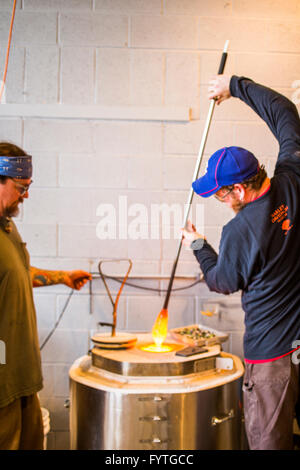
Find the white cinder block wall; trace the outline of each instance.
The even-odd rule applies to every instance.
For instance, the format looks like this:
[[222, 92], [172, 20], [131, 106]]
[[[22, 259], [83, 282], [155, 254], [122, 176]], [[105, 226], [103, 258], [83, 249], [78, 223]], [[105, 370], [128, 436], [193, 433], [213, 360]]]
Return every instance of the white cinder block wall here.
[[[300, 4], [298, 0], [253, 0], [73, 0], [18, 0], [6, 88], [6, 104], [57, 105], [58, 114], [60, 105], [95, 105], [121, 108], [123, 119], [77, 119], [22, 117], [0, 117], [0, 138], [12, 141], [24, 147], [34, 158], [34, 185], [18, 219], [19, 229], [31, 252], [32, 265], [49, 269], [68, 269], [81, 268], [96, 272], [99, 259], [131, 257], [133, 264], [133, 274], [169, 274], [177, 249], [177, 240], [130, 239], [98, 240], [95, 229], [100, 219], [96, 208], [101, 204], [113, 204], [117, 214], [121, 196], [129, 206], [140, 204], [149, 213], [152, 204], [185, 204], [209, 104], [206, 98], [208, 79], [216, 73], [225, 40], [231, 40], [226, 73], [248, 76], [276, 89], [296, 101], [300, 101], [300, 32]], [[68, 370], [74, 359], [88, 352], [90, 333], [96, 329], [98, 321], [110, 321], [112, 308], [101, 282], [94, 279], [92, 300], [87, 287], [73, 295], [59, 327], [42, 352], [45, 386], [40, 395], [42, 404], [51, 411], [51, 432], [48, 439], [48, 448], [67, 449], [69, 445], [68, 411], [63, 408], [68, 392]], [[231, 333], [226, 349], [242, 356], [243, 315], [238, 294], [227, 297], [211, 293], [202, 285], [174, 293], [169, 304], [170, 327], [199, 322]], [[234, 99], [216, 108], [206, 150], [206, 157], [223, 145], [240, 145], [254, 151], [272, 175], [278, 147], [272, 135], [254, 113]], [[164, 295], [127, 287], [119, 301], [118, 328], [129, 330], [150, 330], [163, 303]], [[68, 297], [69, 290], [61, 285], [34, 290], [41, 342], [53, 327]], [[231, 218], [231, 212], [213, 200], [207, 200], [204, 207], [204, 232], [217, 250], [222, 226]], [[147, 119], [146, 112], [155, 105], [159, 112], [175, 107], [191, 108], [192, 121], [188, 122], [167, 120]], [[3, 71], [12, 1], [0, 0], [0, 60]], [[177, 274], [194, 274], [200, 271], [191, 252], [182, 252]], [[148, 279], [139, 284], [164, 289], [167, 283]], [[217, 310], [219, 314], [208, 318], [201, 315], [200, 310]], [[126, 112], [139, 109], [136, 120], [126, 120]], [[118, 265], [109, 271], [124, 273], [124, 266]], [[191, 282], [178, 280], [175, 287], [181, 287]], [[116, 219], [116, 230], [125, 229]], [[118, 285], [110, 283], [115, 292]], [[174, 222], [162, 221], [173, 226]]]

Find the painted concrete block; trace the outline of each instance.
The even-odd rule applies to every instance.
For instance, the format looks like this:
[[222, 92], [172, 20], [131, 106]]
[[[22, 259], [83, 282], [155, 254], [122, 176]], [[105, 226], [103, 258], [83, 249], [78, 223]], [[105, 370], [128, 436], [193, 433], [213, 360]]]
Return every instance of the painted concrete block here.
[[72, 45], [75, 43], [78, 45], [86, 45], [120, 47], [127, 47], [128, 31], [128, 19], [126, 16], [112, 15], [103, 15], [96, 13], [91, 14], [83, 13], [79, 15], [71, 13], [61, 13], [59, 36], [63, 45]]
[[199, 143], [200, 145], [201, 132], [200, 128], [201, 124], [200, 121], [194, 121], [183, 125], [181, 124], [166, 124], [164, 128], [164, 152], [167, 154], [197, 154], [199, 149], [198, 150], [197, 146], [194, 141], [194, 134], [199, 134]]
[[236, 62], [237, 66], [236, 71], [236, 75], [243, 75], [249, 77], [255, 81], [271, 88], [282, 87], [291, 87], [293, 82], [300, 78], [300, 73], [299, 56], [294, 54], [263, 54], [258, 53], [254, 54], [236, 54]]
[[[2, 97], [1, 103], [24, 103], [24, 79], [25, 57], [25, 49], [22, 47], [13, 47], [12, 45], [10, 52], [9, 59], [9, 63], [4, 91]], [[6, 50], [2, 46], [0, 53], [1, 72], [4, 68], [6, 54]], [[1, 79], [2, 81], [2, 74]]]
[[165, 10], [164, 10], [166, 14], [186, 15], [203, 16], [226, 16], [231, 15], [232, 11], [232, 0], [214, 0], [210, 2], [204, 2], [201, 0], [166, 0], [165, 5]]
[[152, 14], [156, 13], [160, 15], [162, 6], [160, 0], [151, 0], [151, 3], [147, 0], [114, 0], [113, 2], [109, 0], [95, 0], [95, 9], [96, 11], [116, 13], [147, 13]]
[[[130, 297], [128, 300], [128, 329], [131, 331], [136, 331], [151, 332], [154, 323], [158, 315], [162, 308], [164, 297], [149, 297]], [[171, 297], [169, 307], [169, 328], [173, 328], [185, 324], [193, 323], [194, 319], [194, 304], [193, 299], [189, 299], [184, 297]]]
[[38, 0], [23, 0], [24, 10], [35, 10], [33, 11], [42, 10], [60, 11], [69, 10], [77, 11], [86, 10], [91, 10], [93, 4], [92, 0], [44, 0], [41, 2]]
[[142, 47], [164, 49], [195, 49], [197, 46], [197, 23], [196, 18], [189, 16], [149, 16], [140, 16], [133, 16], [131, 26], [131, 41], [130, 43], [132, 47]]
[[32, 188], [30, 195], [30, 199], [26, 200], [24, 204], [24, 222], [36, 224], [75, 223], [94, 223], [98, 222], [97, 211], [98, 204], [106, 202], [110, 203], [114, 201], [107, 199], [101, 197], [101, 189], [97, 195], [97, 190], [81, 189], [76, 188], [64, 189], [61, 188], [57, 189], [52, 188], [38, 189]]
[[63, 47], [61, 53], [61, 84], [60, 101], [64, 104], [94, 104], [95, 86], [94, 80], [95, 74], [95, 53], [93, 48], [67, 47]]
[[[140, 106], [147, 106], [163, 105], [164, 81], [164, 71], [165, 63], [164, 56], [161, 52], [142, 50], [133, 50], [131, 54], [131, 69], [130, 73], [131, 77], [130, 85], [131, 99], [131, 103]], [[164, 104], [169, 104], [166, 100]]]
[[[165, 138], [164, 149], [165, 153], [176, 154], [198, 154], [201, 140], [204, 128], [205, 121], [193, 121], [185, 125], [179, 124], [167, 124], [165, 127]], [[221, 147], [233, 145], [233, 128], [231, 123], [213, 121], [210, 128], [205, 149], [206, 153], [212, 153]]]
[[[95, 326], [94, 318], [89, 312], [89, 295], [84, 294], [80, 291], [73, 294], [61, 319], [57, 327], [57, 330], [88, 330]], [[66, 295], [57, 295], [56, 312], [56, 322], [64, 309], [70, 293]]]
[[268, 128], [264, 123], [234, 123], [235, 139], [235, 145], [243, 147], [249, 150], [258, 156], [266, 156], [277, 155], [279, 149], [278, 142]]
[[139, 239], [135, 240], [129, 239], [128, 242], [128, 257], [134, 261], [137, 260], [159, 260], [161, 257], [161, 241], [159, 240], [143, 239]]
[[255, 19], [243, 19], [235, 17], [226, 17], [222, 18], [214, 17], [200, 17], [198, 23], [199, 30], [198, 43], [198, 47], [201, 49], [205, 49], [218, 50], [222, 51], [226, 40], [230, 39], [230, 51], [241, 51], [245, 52], [254, 51], [264, 51], [268, 50], [268, 39], [266, 33], [265, 33], [269, 23], [265, 20]]
[[[13, 44], [22, 46], [35, 45], [56, 44], [57, 30], [57, 18], [55, 12], [45, 12], [41, 13], [32, 11], [28, 12], [17, 9], [15, 16], [13, 34]], [[11, 19], [11, 11], [4, 11], [1, 13], [0, 24], [0, 41], [6, 43], [7, 45], [8, 31]]]
[[[112, 323], [112, 317], [113, 307], [107, 295], [94, 295], [92, 301], [93, 308], [91, 312], [90, 305], [90, 298], [88, 294], [82, 295], [80, 291], [78, 295], [73, 295], [63, 316], [58, 327], [60, 329], [81, 330], [86, 329], [92, 331], [102, 330], [98, 323], [101, 322]], [[118, 328], [123, 329], [125, 326], [126, 299], [122, 297], [118, 303], [117, 318], [117, 322]], [[59, 295], [57, 301], [57, 317], [60, 315], [69, 296]]]
[[183, 156], [167, 156], [163, 161], [163, 188], [167, 190], [171, 189], [175, 190], [178, 189], [187, 190], [190, 188], [192, 181], [197, 158], [196, 156], [193, 157], [181, 155]]
[[130, 52], [126, 49], [107, 49], [103, 48], [97, 50], [96, 86], [97, 92], [97, 104], [103, 104], [107, 105], [111, 104], [118, 105], [128, 105], [130, 101]]
[[[116, 188], [127, 188], [128, 182], [128, 173], [127, 169], [128, 165], [127, 159], [122, 157], [121, 158], [115, 157], [111, 158], [100, 155], [73, 155], [65, 154], [60, 156], [59, 163], [59, 184], [63, 187], [85, 187]], [[84, 176], [82, 173], [82, 168], [85, 167]]]
[[[90, 271], [90, 265], [88, 260], [81, 260], [74, 258], [45, 257], [39, 257], [31, 256], [32, 265], [38, 267], [42, 269], [57, 270], [69, 270], [80, 269]], [[44, 288], [41, 288], [36, 293], [44, 293], [44, 289], [47, 294], [49, 288], [54, 291], [57, 286], [48, 286]], [[64, 290], [59, 292], [65, 293], [70, 291], [68, 287], [62, 286]], [[87, 287], [85, 286], [80, 292], [82, 292]]]
[[56, 319], [56, 294], [47, 294], [46, 289], [42, 288], [34, 288], [33, 292], [34, 294], [34, 300], [37, 318], [38, 329], [51, 329], [54, 327]]
[[[71, 363], [81, 356], [87, 354], [88, 350], [88, 332], [84, 330], [83, 331], [77, 330], [73, 331], [69, 330], [56, 330], [42, 351], [42, 362], [61, 363]], [[49, 333], [44, 330], [39, 330], [40, 344], [45, 337]]]
[[94, 124], [93, 129], [94, 146], [100, 154], [131, 157], [143, 155], [145, 157], [160, 157], [162, 150], [162, 126], [160, 123], [142, 122], [114, 122], [102, 121]]
[[[0, 7], [1, 10], [6, 10], [11, 11], [12, 9], [12, 4], [10, 0], [2, 0]], [[17, 0], [16, 6], [16, 10], [21, 8], [22, 4], [22, 2], [21, 0]]]
[[295, 53], [299, 53], [299, 43], [300, 39], [299, 26], [299, 13], [295, 21], [274, 21], [268, 22], [266, 32], [267, 50], [273, 52]]
[[198, 54], [176, 53], [168, 53], [166, 59], [166, 80], [165, 103], [168, 105], [186, 105], [192, 107], [197, 107], [199, 104], [199, 86], [200, 58]]
[[89, 153], [93, 152], [95, 148], [93, 144], [93, 125], [88, 121], [46, 120], [48, 119], [24, 119], [24, 144], [26, 148], [36, 151], [47, 151], [80, 153], [85, 152]]
[[34, 256], [56, 256], [57, 252], [56, 240], [57, 234], [56, 235], [57, 230], [55, 225], [46, 225], [24, 224], [18, 224], [18, 229], [23, 239], [27, 244], [27, 248], [30, 254]]
[[75, 226], [69, 225], [63, 226], [63, 225], [59, 227], [59, 256], [65, 257], [76, 254], [76, 257], [89, 258], [95, 257], [96, 254], [99, 258], [106, 257], [109, 253], [113, 253], [113, 256], [118, 257], [127, 257], [127, 240], [101, 240], [97, 238], [96, 227], [87, 225]]
[[1, 118], [0, 121], [0, 140], [3, 141], [8, 141], [15, 144], [19, 146], [23, 146], [22, 137], [22, 127], [23, 129], [22, 121], [21, 119], [7, 118]]
[[139, 158], [130, 158], [128, 168], [128, 187], [131, 189], [142, 189], [146, 190], [151, 189], [162, 189], [162, 177], [161, 160], [159, 159], [152, 160], [148, 158]]
[[32, 46], [26, 49], [26, 63], [25, 86], [24, 94], [26, 103], [37, 103], [42, 104], [57, 103], [58, 99], [58, 48], [54, 46], [41, 47], [37, 46]]
[[42, 187], [54, 187], [57, 185], [58, 175], [58, 157], [52, 152], [34, 152], [32, 156], [33, 158], [33, 183], [35, 188]]
[[273, 18], [278, 18], [282, 19], [285, 18], [296, 19], [299, 14], [299, 2], [296, 0], [290, 0], [288, 3], [283, 0], [265, 0], [259, 4], [259, 11], [256, 2], [247, 2], [247, 0], [233, 1], [233, 14], [240, 17], [247, 18], [258, 18], [256, 17], [272, 19]]
[[32, 224], [55, 224], [59, 219], [59, 206], [60, 208], [59, 199], [60, 199], [59, 194], [53, 189], [41, 190], [32, 188], [30, 191], [30, 199], [25, 201], [24, 212], [24, 222]]

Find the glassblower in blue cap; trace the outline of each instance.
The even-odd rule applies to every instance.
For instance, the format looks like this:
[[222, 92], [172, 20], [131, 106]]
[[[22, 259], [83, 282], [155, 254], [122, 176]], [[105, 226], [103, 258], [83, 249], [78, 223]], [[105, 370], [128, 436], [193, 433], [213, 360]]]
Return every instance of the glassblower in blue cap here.
[[12, 218], [18, 214], [19, 207], [29, 196], [29, 189], [32, 182], [32, 158], [20, 148], [12, 143], [0, 142], [0, 337], [1, 343], [0, 358], [0, 450], [42, 450], [44, 437], [42, 416], [37, 392], [43, 388], [42, 371], [35, 310], [33, 299], [32, 287], [36, 287], [57, 284], [64, 284], [71, 288], [79, 290], [91, 277], [90, 273], [79, 270], [67, 271], [43, 270], [31, 266], [27, 249], [20, 236]]
[[190, 220], [183, 232], [183, 243], [193, 249], [210, 290], [224, 294], [242, 291], [242, 304], [245, 315], [244, 349], [245, 371], [243, 387], [245, 425], [250, 449], [270, 450], [293, 449], [293, 422], [296, 416], [299, 424], [300, 408], [299, 387], [300, 337], [300, 175], [300, 121], [296, 106], [284, 96], [245, 77], [219, 75], [210, 81], [209, 98], [216, 100], [218, 104], [232, 96], [240, 99], [253, 109], [267, 124], [279, 143], [279, 153], [273, 177], [269, 179], [264, 168], [250, 151], [239, 147], [225, 147], [215, 152], [209, 159], [206, 173], [192, 184], [194, 191], [203, 198], [214, 196], [217, 200], [233, 209], [235, 216], [223, 229], [218, 254], [196, 230]]

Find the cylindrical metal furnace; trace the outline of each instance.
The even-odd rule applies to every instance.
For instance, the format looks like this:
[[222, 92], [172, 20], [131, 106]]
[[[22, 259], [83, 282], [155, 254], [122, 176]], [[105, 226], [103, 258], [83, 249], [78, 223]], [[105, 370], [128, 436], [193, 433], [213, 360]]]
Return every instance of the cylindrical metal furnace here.
[[208, 346], [206, 352], [187, 357], [176, 356], [176, 351], [184, 347], [173, 342], [174, 351], [166, 353], [152, 353], [141, 350], [141, 346], [151, 341], [151, 335], [138, 335], [138, 341], [134, 347], [126, 350], [108, 350], [96, 348], [92, 349], [92, 357], [87, 356], [77, 359], [70, 370], [70, 415], [71, 449], [134, 450], [189, 450], [240, 449], [242, 432], [240, 393], [243, 365], [238, 357], [220, 352], [220, 345]]

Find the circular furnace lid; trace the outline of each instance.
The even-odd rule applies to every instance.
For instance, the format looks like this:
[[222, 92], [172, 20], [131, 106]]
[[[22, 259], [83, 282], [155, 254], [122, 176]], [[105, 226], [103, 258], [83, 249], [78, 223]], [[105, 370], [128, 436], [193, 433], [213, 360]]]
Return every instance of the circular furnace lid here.
[[91, 338], [93, 342], [98, 348], [111, 349], [124, 349], [128, 348], [133, 347], [137, 340], [136, 336], [132, 334], [124, 332], [117, 332], [115, 336], [112, 336], [110, 332], [106, 332], [102, 333], [98, 333]]

